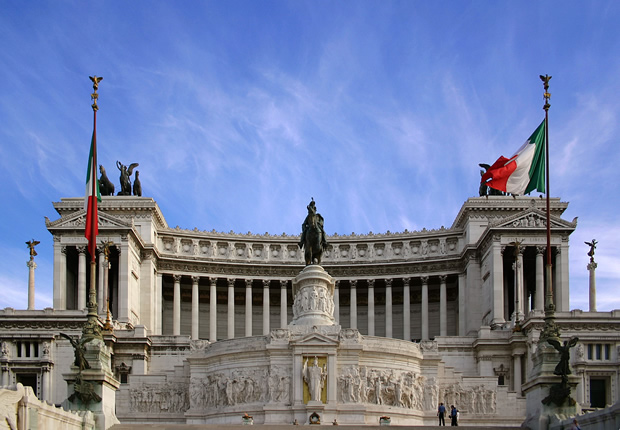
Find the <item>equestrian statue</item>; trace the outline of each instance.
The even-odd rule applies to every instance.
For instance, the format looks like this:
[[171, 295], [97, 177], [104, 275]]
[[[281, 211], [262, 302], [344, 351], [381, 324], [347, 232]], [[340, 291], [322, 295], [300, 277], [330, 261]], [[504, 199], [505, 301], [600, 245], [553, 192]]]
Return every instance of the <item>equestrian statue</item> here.
[[308, 214], [302, 225], [302, 232], [299, 244], [298, 244], [301, 249], [305, 248], [304, 256], [306, 265], [316, 264], [320, 264], [323, 251], [327, 248], [328, 244], [326, 240], [326, 236], [324, 230], [324, 218], [317, 212], [315, 203], [313, 199], [307, 207]]

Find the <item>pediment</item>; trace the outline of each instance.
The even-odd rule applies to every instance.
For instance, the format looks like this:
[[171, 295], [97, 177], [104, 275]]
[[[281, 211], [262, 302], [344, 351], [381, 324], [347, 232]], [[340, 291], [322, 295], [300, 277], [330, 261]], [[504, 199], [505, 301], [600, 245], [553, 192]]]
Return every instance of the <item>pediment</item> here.
[[[490, 228], [513, 229], [546, 229], [546, 216], [545, 212], [535, 208], [531, 208], [523, 212], [518, 213], [502, 219], [498, 220], [489, 226]], [[571, 222], [566, 221], [559, 217], [551, 215], [550, 219], [551, 223], [551, 228], [565, 228], [572, 229], [576, 228], [577, 222], [576, 218]]]
[[[50, 221], [46, 216], [46, 227], [50, 230], [62, 229], [67, 230], [81, 229], [85, 228], [86, 220], [86, 211], [83, 209], [54, 221]], [[133, 227], [132, 223], [120, 219], [105, 212], [99, 211], [98, 216], [99, 229], [118, 229], [125, 230], [130, 229]]]
[[335, 347], [339, 345], [339, 341], [330, 337], [325, 335], [318, 332], [313, 332], [306, 335], [301, 338], [291, 342], [293, 344], [296, 346], [309, 346], [316, 347], [314, 346], [328, 347], [333, 346]]

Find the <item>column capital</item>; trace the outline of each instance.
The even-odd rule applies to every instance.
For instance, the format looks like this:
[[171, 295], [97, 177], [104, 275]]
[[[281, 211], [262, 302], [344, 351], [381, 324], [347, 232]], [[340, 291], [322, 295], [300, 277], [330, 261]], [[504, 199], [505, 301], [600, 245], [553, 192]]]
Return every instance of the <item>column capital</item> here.
[[402, 279], [402, 280], [404, 284], [404, 286], [409, 286], [409, 285], [411, 278], [409, 277], [405, 277], [403, 278]]
[[208, 278], [211, 286], [215, 286], [217, 282], [218, 278], [217, 277], [209, 276]]
[[338, 289], [341, 281], [338, 279], [337, 279], [334, 281], [335, 289]]
[[374, 288], [375, 279], [369, 279], [367, 280], [368, 284], [369, 289], [370, 288]]
[[178, 274], [174, 274], [173, 277], [175, 283], [179, 282], [179, 284], [182, 278], [182, 275]]
[[536, 246], [536, 254], [541, 256], [545, 253], [546, 249], [546, 246], [542, 246], [538, 245], [540, 246]]
[[234, 287], [234, 286], [236, 279], [237, 278], [227, 278], [228, 286], [230, 287]]
[[393, 279], [392, 278], [389, 278], [385, 279], [386, 288], [387, 287], [392, 287], [392, 286]]
[[78, 254], [85, 254], [86, 252], [86, 246], [76, 246], [76, 247]]
[[429, 277], [430, 276], [424, 276], [420, 277], [420, 278], [423, 285], [428, 285]]
[[349, 280], [351, 288], [356, 288], [357, 284], [357, 280], [353, 279], [354, 280]]
[[447, 279], [447, 275], [439, 275], [440, 282], [443, 284], [445, 284]]
[[267, 279], [263, 279], [262, 281], [263, 285], [263, 288], [268, 289], [270, 287], [270, 283], [271, 281]]
[[192, 279], [193, 284], [198, 284], [200, 279], [200, 276], [195, 276], [195, 275], [191, 277]]
[[285, 279], [281, 280], [280, 281], [281, 288], [286, 288], [288, 285], [288, 280], [283, 280]]
[[246, 288], [252, 288], [253, 280], [251, 279], [245, 279], [245, 282]]
[[27, 265], [29, 268], [36, 269], [37, 265], [34, 260], [28, 260], [27, 263]]

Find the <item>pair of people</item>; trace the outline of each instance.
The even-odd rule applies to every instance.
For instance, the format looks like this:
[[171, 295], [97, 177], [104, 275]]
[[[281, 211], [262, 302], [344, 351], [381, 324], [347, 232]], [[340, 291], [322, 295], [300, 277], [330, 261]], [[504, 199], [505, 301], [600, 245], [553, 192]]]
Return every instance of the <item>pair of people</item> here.
[[[439, 426], [445, 426], [445, 422], [446, 408], [443, 403], [439, 404], [437, 415], [439, 419]], [[451, 405], [451, 409], [449, 415], [451, 422], [451, 426], [458, 426], [458, 421], [459, 415], [458, 411], [454, 405]]]

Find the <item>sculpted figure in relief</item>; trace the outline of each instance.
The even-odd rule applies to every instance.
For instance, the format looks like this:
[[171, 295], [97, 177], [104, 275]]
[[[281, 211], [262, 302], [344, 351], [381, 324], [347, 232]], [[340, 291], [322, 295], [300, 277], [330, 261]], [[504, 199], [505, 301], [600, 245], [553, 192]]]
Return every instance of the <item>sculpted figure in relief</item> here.
[[312, 366], [308, 366], [308, 359], [306, 358], [302, 371], [302, 375], [304, 380], [308, 385], [311, 401], [321, 401], [321, 394], [327, 375], [327, 370], [325, 364], [323, 367], [319, 367], [318, 363], [318, 359], [315, 355], [314, 359], [314, 363]]

